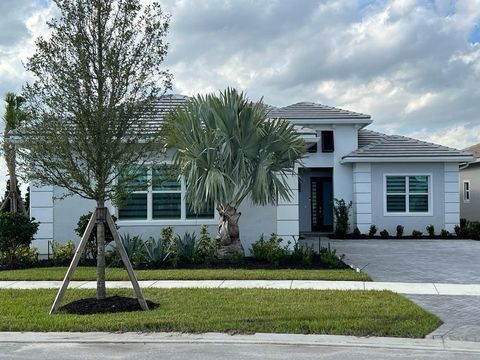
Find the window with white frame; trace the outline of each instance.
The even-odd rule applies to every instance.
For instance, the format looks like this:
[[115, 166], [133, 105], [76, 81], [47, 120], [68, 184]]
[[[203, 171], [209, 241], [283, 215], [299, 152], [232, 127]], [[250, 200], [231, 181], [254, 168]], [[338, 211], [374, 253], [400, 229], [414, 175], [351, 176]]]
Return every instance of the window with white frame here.
[[408, 214], [429, 213], [430, 209], [430, 175], [385, 175], [385, 182], [386, 186], [385, 196], [386, 212], [391, 213]]
[[198, 219], [214, 219], [214, 209], [213, 205], [206, 206], [204, 210], [197, 213], [193, 212], [185, 201], [185, 182], [183, 179], [179, 180], [177, 175], [170, 164], [157, 166], [146, 167], [135, 177], [130, 190], [134, 189], [127, 200], [123, 202], [122, 206], [118, 209], [118, 216], [119, 220], [175, 220]]
[[470, 202], [470, 181], [468, 180], [464, 181], [463, 182], [463, 201], [466, 202]]

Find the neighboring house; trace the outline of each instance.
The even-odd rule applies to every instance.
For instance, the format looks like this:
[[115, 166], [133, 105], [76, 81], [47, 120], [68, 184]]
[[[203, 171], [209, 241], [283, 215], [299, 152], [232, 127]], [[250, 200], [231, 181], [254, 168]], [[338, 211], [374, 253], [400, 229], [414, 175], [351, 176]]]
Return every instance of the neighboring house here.
[[[302, 234], [329, 232], [334, 229], [333, 198], [342, 199], [353, 202], [351, 228], [358, 226], [362, 233], [368, 232], [371, 223], [394, 234], [397, 225], [404, 225], [406, 234], [416, 229], [424, 232], [427, 225], [433, 224], [438, 233], [442, 228], [452, 232], [460, 217], [459, 196], [459, 164], [471, 161], [473, 157], [465, 152], [405, 137], [378, 133], [364, 129], [372, 123], [371, 116], [308, 102], [301, 102], [281, 108], [272, 108], [270, 114], [272, 118], [283, 118], [295, 125], [300, 136], [304, 138], [309, 148], [308, 155], [289, 177], [288, 181], [293, 192], [291, 201], [280, 200], [277, 206], [253, 206], [247, 202], [241, 206], [240, 233], [244, 248], [248, 251], [261, 234], [277, 233], [286, 240], [292, 240]], [[212, 205], [201, 214], [192, 214], [184, 200], [185, 183], [169, 177], [157, 165], [146, 169], [145, 177], [152, 179], [154, 184], [134, 193], [121, 209], [108, 205], [118, 218], [119, 232], [137, 234], [145, 238], [159, 235], [163, 226], [174, 226], [177, 233], [198, 231], [201, 224], [208, 224], [212, 234], [216, 233], [218, 220]], [[79, 216], [95, 208], [95, 203], [76, 196], [58, 200], [65, 192], [59, 187], [37, 187], [31, 183], [31, 197], [30, 214], [41, 222], [34, 244], [43, 255], [48, 252], [48, 241], [54, 239], [61, 242], [71, 239], [79, 241], [74, 232]], [[157, 100], [161, 115], [152, 121], [152, 126], [159, 126], [167, 112], [186, 101], [188, 97], [177, 95], [168, 95]]]
[[468, 220], [480, 221], [480, 144], [478, 144], [465, 149], [464, 151], [472, 153], [476, 159], [460, 167], [460, 212], [461, 218], [465, 218]]

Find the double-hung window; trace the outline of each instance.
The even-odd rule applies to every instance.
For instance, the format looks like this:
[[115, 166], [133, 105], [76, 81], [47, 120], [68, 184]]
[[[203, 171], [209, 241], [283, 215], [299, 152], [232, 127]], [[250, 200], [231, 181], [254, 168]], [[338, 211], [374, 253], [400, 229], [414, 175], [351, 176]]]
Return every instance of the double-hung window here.
[[149, 169], [145, 167], [136, 170], [136, 173], [129, 171], [121, 176], [128, 179], [130, 185], [127, 185], [127, 190], [132, 192], [128, 198], [123, 202], [122, 207], [118, 209], [118, 213], [119, 219], [139, 220], [143, 220], [147, 219], [148, 213], [148, 203], [149, 187], [148, 185]]
[[132, 182], [131, 188], [128, 190], [133, 190], [129, 196], [118, 210], [118, 216], [119, 220], [139, 220], [158, 221], [204, 219], [214, 219], [214, 209], [213, 204], [207, 204], [204, 210], [197, 213], [193, 212], [185, 201], [185, 182], [182, 177], [180, 180], [172, 165], [160, 165], [158, 166], [148, 166], [141, 170]]
[[391, 214], [427, 214], [431, 211], [430, 206], [431, 194], [430, 175], [385, 175], [385, 182], [386, 187], [385, 195], [386, 213]]
[[163, 166], [159, 167], [154, 167], [151, 169], [152, 173], [152, 212], [151, 216], [153, 220], [160, 219], [181, 219], [181, 206], [182, 198], [181, 183], [178, 179], [178, 175], [174, 173], [171, 166]]

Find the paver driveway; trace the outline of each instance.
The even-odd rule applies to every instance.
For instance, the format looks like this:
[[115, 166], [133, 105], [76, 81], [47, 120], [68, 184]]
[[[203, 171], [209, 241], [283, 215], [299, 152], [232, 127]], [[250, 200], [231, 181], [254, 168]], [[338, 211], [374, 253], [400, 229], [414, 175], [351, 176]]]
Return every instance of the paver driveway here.
[[[345, 261], [357, 267], [362, 268], [376, 281], [403, 282], [426, 282], [476, 284], [480, 283], [480, 241], [460, 240], [355, 240], [347, 241], [322, 239], [322, 246], [326, 246], [328, 242], [336, 249], [338, 254], [345, 254]], [[454, 340], [475, 341], [480, 341], [480, 297], [466, 296], [413, 295], [406, 296], [438, 316], [444, 321], [443, 325], [433, 332], [430, 336], [447, 337]]]
[[371, 276], [374, 281], [458, 283], [469, 284], [480, 283], [480, 241], [464, 240], [334, 240], [322, 239], [322, 246], [326, 246], [328, 242], [336, 249], [338, 254], [345, 254], [345, 262], [361, 268]]

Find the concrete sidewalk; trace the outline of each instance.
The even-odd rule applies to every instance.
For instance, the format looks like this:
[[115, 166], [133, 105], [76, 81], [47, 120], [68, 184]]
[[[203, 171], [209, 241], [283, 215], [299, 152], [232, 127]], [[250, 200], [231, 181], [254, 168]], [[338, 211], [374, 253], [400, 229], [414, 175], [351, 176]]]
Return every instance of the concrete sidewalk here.
[[134, 344], [138, 343], [145, 344], [165, 344], [169, 343], [188, 344], [202, 343], [207, 344], [254, 344], [320, 346], [335, 346], [363, 348], [403, 349], [437, 351], [457, 351], [480, 354], [480, 343], [448, 340], [450, 339], [419, 339], [384, 337], [364, 337], [333, 335], [318, 335], [263, 333], [230, 335], [225, 333], [205, 333], [199, 334], [177, 333], [136, 333], [132, 332], [120, 333], [90, 332], [84, 333], [70, 332], [0, 332], [0, 344], [26, 343], [31, 344], [41, 343], [62, 344]]
[[[172, 280], [151, 280], [149, 281], [139, 281], [141, 287], [146, 288], [259, 288], [282, 289], [303, 289], [326, 290], [389, 290], [397, 293], [415, 295], [480, 296], [480, 284], [462, 284], [426, 283], [382, 282], [338, 281], [291, 280], [184, 280], [180, 281]], [[0, 281], [0, 289], [37, 289], [60, 288], [62, 281]], [[72, 281], [68, 288], [89, 289], [96, 289], [96, 281]], [[107, 281], [107, 288], [131, 288], [130, 281]]]

